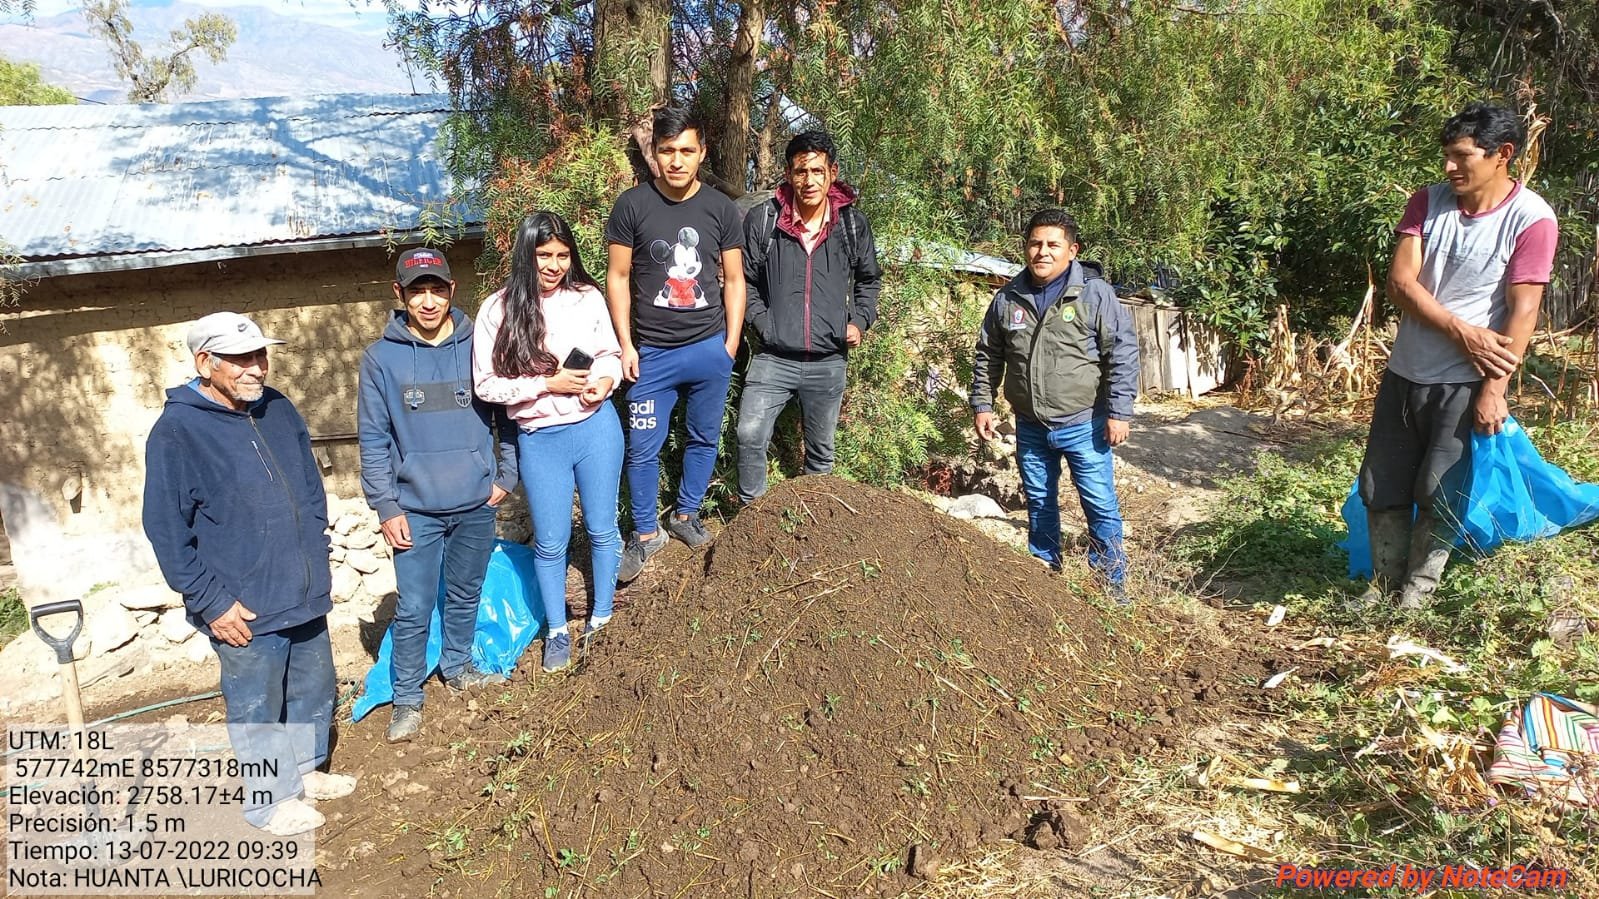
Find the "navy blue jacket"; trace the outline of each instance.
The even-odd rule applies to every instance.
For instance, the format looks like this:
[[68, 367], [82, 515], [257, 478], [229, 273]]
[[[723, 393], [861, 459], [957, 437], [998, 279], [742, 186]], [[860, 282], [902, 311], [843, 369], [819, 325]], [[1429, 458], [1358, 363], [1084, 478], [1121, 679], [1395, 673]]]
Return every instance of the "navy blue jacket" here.
[[167, 401], [147, 440], [143, 525], [167, 583], [184, 598], [189, 621], [198, 629], [226, 613], [237, 600], [258, 616], [247, 624], [256, 634], [280, 631], [326, 615], [332, 607], [326, 496], [305, 423], [288, 399], [268, 386], [262, 399], [243, 412], [223, 406], [186, 385], [167, 390]]
[[394, 310], [381, 339], [368, 347], [361, 362], [358, 407], [358, 433], [362, 463], [362, 486], [368, 503], [384, 522], [407, 511], [440, 516], [479, 508], [490, 498], [492, 485], [514, 492], [518, 482], [517, 430], [501, 406], [485, 403], [475, 396], [472, 369], [473, 324], [461, 310], [452, 309], [453, 333], [436, 347], [421, 340], [408, 329], [405, 311]]

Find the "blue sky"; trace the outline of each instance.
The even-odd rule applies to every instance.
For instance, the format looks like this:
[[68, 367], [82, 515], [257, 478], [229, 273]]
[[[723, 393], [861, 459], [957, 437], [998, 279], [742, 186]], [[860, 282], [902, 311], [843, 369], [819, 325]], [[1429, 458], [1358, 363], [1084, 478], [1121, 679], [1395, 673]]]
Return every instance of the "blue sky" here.
[[[382, 33], [386, 26], [386, 16], [382, 3], [372, 0], [270, 0], [185, 0], [195, 5], [225, 13], [231, 7], [261, 7], [282, 15], [367, 33]], [[44, 18], [81, 8], [81, 3], [70, 0], [36, 0], [35, 18]], [[173, 0], [131, 0], [130, 5], [136, 8], [169, 6]], [[0, 16], [0, 22], [15, 22], [21, 19], [15, 15]], [[407, 0], [405, 5], [414, 7], [416, 0]]]

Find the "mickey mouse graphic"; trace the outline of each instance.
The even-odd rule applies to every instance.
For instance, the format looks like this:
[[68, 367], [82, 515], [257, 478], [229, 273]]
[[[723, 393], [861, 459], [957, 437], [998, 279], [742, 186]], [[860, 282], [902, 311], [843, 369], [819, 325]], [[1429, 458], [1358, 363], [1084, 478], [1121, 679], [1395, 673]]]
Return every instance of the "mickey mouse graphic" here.
[[658, 263], [668, 265], [666, 281], [652, 303], [657, 306], [679, 309], [699, 309], [709, 306], [702, 288], [697, 280], [702, 264], [697, 248], [701, 238], [693, 227], [684, 227], [679, 231], [677, 243], [673, 245], [661, 240], [654, 240], [650, 246], [651, 257]]

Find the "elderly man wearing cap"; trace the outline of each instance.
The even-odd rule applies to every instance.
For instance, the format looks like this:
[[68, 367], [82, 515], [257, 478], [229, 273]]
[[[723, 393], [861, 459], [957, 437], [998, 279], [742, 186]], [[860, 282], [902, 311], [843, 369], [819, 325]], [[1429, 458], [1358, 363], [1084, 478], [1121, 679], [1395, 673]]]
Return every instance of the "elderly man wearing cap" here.
[[518, 484], [516, 432], [502, 406], [491, 406], [474, 397], [472, 366], [473, 325], [464, 313], [451, 307], [454, 283], [442, 253], [419, 247], [399, 256], [393, 288], [397, 304], [381, 338], [367, 349], [361, 362], [358, 422], [363, 488], [368, 504], [378, 513], [384, 538], [393, 550], [399, 601], [391, 624], [393, 712], [386, 738], [391, 742], [409, 741], [420, 727], [430, 618], [438, 598], [442, 573], [445, 596], [441, 616], [440, 671], [448, 687], [457, 691], [505, 682], [504, 676], [475, 669], [470, 660], [481, 590], [495, 539], [496, 507]]
[[199, 377], [172, 389], [147, 441], [143, 526], [168, 584], [183, 597], [190, 622], [209, 637], [219, 659], [230, 740], [237, 758], [265, 776], [247, 777], [245, 819], [278, 836], [300, 833], [320, 826], [325, 819], [308, 800], [341, 798], [354, 790], [355, 778], [318, 771], [329, 755], [329, 733], [335, 698], [335, 676], [326, 618], [331, 606], [325, 493], [304, 421], [287, 398], [265, 385], [268, 369], [267, 347], [283, 342], [266, 337], [253, 321], [237, 313], [219, 312], [195, 321], [186, 338]]

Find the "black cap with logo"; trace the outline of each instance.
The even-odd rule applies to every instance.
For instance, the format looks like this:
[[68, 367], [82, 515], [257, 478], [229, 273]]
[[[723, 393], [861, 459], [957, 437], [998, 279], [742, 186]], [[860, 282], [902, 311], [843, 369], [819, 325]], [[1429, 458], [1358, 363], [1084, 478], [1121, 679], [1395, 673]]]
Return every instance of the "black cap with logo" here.
[[447, 261], [441, 252], [430, 248], [414, 248], [403, 253], [399, 258], [396, 265], [396, 280], [403, 289], [422, 277], [435, 277], [447, 283], [453, 281]]

